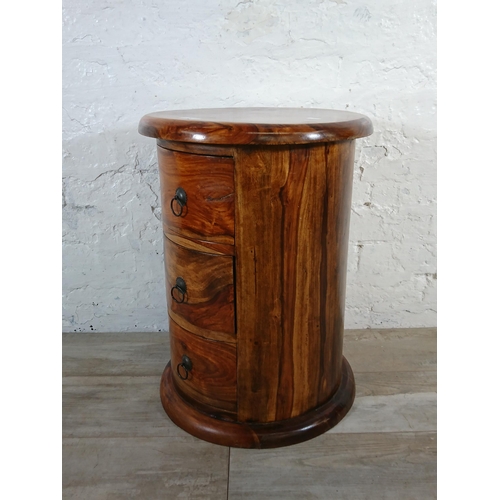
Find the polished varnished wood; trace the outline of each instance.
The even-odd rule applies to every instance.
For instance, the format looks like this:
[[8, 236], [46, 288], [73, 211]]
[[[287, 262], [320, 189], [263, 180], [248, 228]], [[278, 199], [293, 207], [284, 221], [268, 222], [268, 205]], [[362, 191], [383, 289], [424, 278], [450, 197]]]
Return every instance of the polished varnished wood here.
[[236, 302], [245, 306], [238, 309], [237, 320], [238, 342], [238, 386], [239, 398], [238, 417], [241, 421], [266, 422], [294, 417], [320, 405], [330, 398], [340, 383], [342, 351], [344, 296], [354, 144], [351, 140], [334, 144], [306, 147], [254, 148], [238, 151], [235, 164], [237, 193], [236, 224], [236, 242], [238, 265], [236, 269], [237, 277]]
[[363, 137], [372, 134], [372, 122], [362, 114], [338, 110], [297, 108], [225, 108], [218, 109], [180, 110], [151, 113], [142, 118], [139, 125], [139, 132], [144, 135], [162, 140], [183, 142], [221, 145], [226, 144], [237, 145], [288, 144], [321, 143]]
[[158, 146], [168, 150], [201, 155], [218, 156], [233, 157], [234, 153], [235, 147], [231, 145], [215, 145], [211, 144], [195, 143], [172, 141], [168, 141], [157, 139], [157, 144]]
[[[164, 236], [165, 267], [167, 294], [167, 303], [171, 317], [185, 328], [193, 333], [212, 339], [235, 341], [233, 256], [214, 255], [197, 251], [181, 246]], [[175, 287], [178, 276], [182, 278], [186, 285], [186, 292], [183, 297], [175, 288], [172, 295], [171, 290]]]
[[[174, 233], [188, 237], [226, 244], [234, 244], [234, 170], [232, 158], [189, 154], [167, 150], [158, 146], [158, 159], [160, 174], [163, 224], [165, 233]], [[175, 216], [171, 208], [171, 202], [175, 195], [176, 191], [180, 187], [187, 193], [187, 203], [183, 209], [180, 217]], [[180, 211], [179, 207], [174, 204], [174, 210]]]
[[235, 251], [234, 245], [219, 243], [197, 239], [190, 238], [169, 232], [167, 234], [170, 240], [186, 248], [201, 252], [219, 255], [234, 255]]
[[189, 432], [215, 444], [247, 448], [271, 448], [292, 445], [317, 436], [323, 433], [339, 422], [347, 413], [351, 407], [354, 399], [354, 378], [348, 362], [344, 359], [342, 365], [342, 373], [341, 384], [333, 396], [327, 401], [313, 410], [290, 419], [265, 423], [248, 423], [239, 421], [235, 422], [213, 419], [210, 414], [198, 411], [179, 396], [178, 392], [173, 389], [175, 385], [174, 362], [172, 357], [172, 362], [167, 365], [163, 374], [160, 387], [161, 398], [165, 410], [174, 423], [180, 426]]
[[[206, 405], [232, 412], [236, 411], [237, 400], [236, 385], [236, 350], [234, 345], [223, 342], [210, 340], [192, 334], [170, 320], [171, 352], [171, 361], [175, 375], [173, 379], [178, 392], [186, 396], [191, 400], [198, 401]], [[185, 380], [181, 379], [177, 373], [177, 367], [181, 362], [184, 355], [188, 356], [192, 363], [192, 369], [187, 373], [180, 367], [181, 376], [188, 375]]]
[[[371, 134], [371, 120], [359, 114], [334, 110], [249, 108], [241, 109], [172, 111], [147, 115], [140, 121], [140, 133], [157, 138], [164, 222], [167, 298], [172, 331], [172, 368], [167, 367], [162, 379], [161, 398], [166, 411], [173, 421], [192, 434], [215, 443], [243, 447], [273, 447], [297, 443], [326, 431], [342, 419], [352, 404], [355, 388], [353, 375], [343, 355], [344, 310], [348, 236], [354, 157], [354, 139]], [[176, 375], [176, 366], [191, 351], [203, 368], [194, 378], [183, 381]], [[186, 191], [188, 200], [181, 217], [174, 216], [169, 205], [178, 186]], [[188, 287], [182, 305], [171, 300], [170, 291], [179, 276], [184, 279]], [[227, 350], [228, 361], [222, 361], [222, 350]], [[224, 373], [210, 378], [220, 368]]]

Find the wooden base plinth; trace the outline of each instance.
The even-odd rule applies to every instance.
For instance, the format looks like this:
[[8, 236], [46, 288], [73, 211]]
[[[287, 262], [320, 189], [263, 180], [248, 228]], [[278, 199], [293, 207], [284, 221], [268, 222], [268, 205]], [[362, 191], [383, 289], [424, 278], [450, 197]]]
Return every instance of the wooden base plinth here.
[[353, 373], [347, 360], [343, 358], [341, 383], [337, 391], [327, 402], [313, 410], [293, 418], [262, 424], [230, 421], [214, 417], [197, 409], [185, 401], [176, 390], [170, 363], [166, 367], [161, 380], [160, 393], [163, 406], [170, 419], [181, 428], [193, 435], [206, 441], [225, 446], [244, 448], [272, 448], [296, 444], [318, 436], [334, 426], [347, 414], [353, 403], [355, 395], [355, 385]]

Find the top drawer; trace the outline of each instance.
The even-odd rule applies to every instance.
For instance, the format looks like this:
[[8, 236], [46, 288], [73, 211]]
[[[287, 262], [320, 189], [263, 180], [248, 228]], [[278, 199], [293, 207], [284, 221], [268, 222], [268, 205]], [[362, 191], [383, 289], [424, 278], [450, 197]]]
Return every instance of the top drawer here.
[[158, 147], [158, 155], [162, 200], [162, 209], [164, 229], [166, 233], [176, 233], [183, 236], [221, 243], [234, 245], [234, 163], [232, 158], [190, 154], [173, 151]]

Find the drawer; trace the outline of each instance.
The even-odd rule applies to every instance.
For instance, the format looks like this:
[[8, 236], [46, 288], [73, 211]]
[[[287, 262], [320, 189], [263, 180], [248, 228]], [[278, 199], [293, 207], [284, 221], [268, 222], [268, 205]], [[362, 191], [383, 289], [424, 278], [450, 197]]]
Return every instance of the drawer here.
[[162, 214], [165, 233], [172, 232], [183, 236], [221, 243], [234, 244], [234, 162], [232, 158], [201, 155], [171, 151], [158, 146], [158, 157], [162, 198]]
[[[223, 342], [205, 339], [188, 332], [170, 319], [171, 364], [174, 380], [179, 392], [189, 400], [193, 400], [205, 405], [230, 412], [236, 412], [237, 389], [236, 391], [236, 346]], [[188, 372], [184, 367], [179, 365], [183, 363], [183, 356], [187, 356], [190, 366]]]
[[233, 256], [214, 255], [185, 248], [171, 241], [168, 237], [164, 235], [165, 267], [167, 294], [167, 302], [170, 316], [185, 329], [193, 333], [216, 340], [234, 342], [235, 330]]

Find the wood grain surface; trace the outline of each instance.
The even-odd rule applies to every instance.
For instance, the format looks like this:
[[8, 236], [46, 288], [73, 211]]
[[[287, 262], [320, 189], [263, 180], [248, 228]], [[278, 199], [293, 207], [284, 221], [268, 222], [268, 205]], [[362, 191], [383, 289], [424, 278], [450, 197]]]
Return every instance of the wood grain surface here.
[[[158, 161], [160, 174], [163, 226], [166, 233], [173, 233], [192, 238], [226, 244], [234, 244], [234, 187], [233, 162], [232, 158], [191, 154], [172, 151], [158, 147]], [[171, 202], [178, 187], [183, 188], [187, 195], [187, 202], [179, 218], [174, 215], [171, 208]], [[174, 206], [175, 210], [179, 211], [179, 207]]]
[[236, 204], [236, 289], [238, 348], [238, 420], [250, 422], [267, 422], [294, 417], [319, 405], [332, 396], [339, 384], [342, 361], [342, 348], [344, 296], [354, 145], [351, 140], [317, 147], [283, 147], [238, 149], [235, 156]]
[[[166, 286], [167, 292], [167, 304], [173, 318], [182, 323], [182, 326], [193, 333], [220, 340], [228, 338], [234, 340], [235, 336], [233, 256], [213, 255], [192, 250], [178, 245], [165, 236], [164, 241]], [[176, 289], [171, 293], [178, 277], [182, 278], [186, 285], [186, 292], [183, 297]]]
[[174, 151], [201, 155], [234, 157], [234, 146], [229, 144], [227, 145], [218, 145], [198, 143], [172, 141], [168, 141], [157, 139], [157, 146]]
[[139, 123], [139, 134], [163, 140], [191, 143], [225, 145], [244, 145], [321, 143], [362, 137], [372, 134], [372, 122], [364, 115], [343, 110], [296, 108], [259, 108], [239, 108], [180, 110], [158, 112], [145, 115]]
[[[236, 396], [237, 391], [236, 384], [236, 349], [234, 345], [218, 341], [208, 340], [188, 332], [171, 320], [170, 321], [171, 351], [171, 362], [174, 374], [173, 379], [175, 385], [180, 394], [187, 396], [191, 400], [198, 401], [206, 405], [225, 410], [234, 413], [237, 407]], [[193, 364], [186, 380], [182, 380], [178, 375], [176, 369], [181, 362], [183, 355], [187, 355]], [[181, 368], [181, 375], [184, 376], [184, 372]]]
[[83, 335], [79, 333], [65, 333], [62, 349], [62, 355], [64, 360], [62, 373], [63, 377], [98, 376], [159, 376], [170, 358], [169, 334], [165, 332], [154, 332], [147, 334], [135, 332], [130, 332], [126, 334], [112, 333], [89, 333]]
[[436, 329], [421, 329], [396, 329], [346, 330], [344, 338], [345, 351], [355, 371], [358, 390], [353, 408], [346, 419], [329, 432], [295, 446], [272, 450], [250, 450], [230, 449], [202, 441], [183, 431], [166, 416], [158, 397], [159, 375], [170, 357], [168, 333], [69, 333], [63, 335], [63, 408], [63, 499], [147, 498], [151, 499], [188, 498], [210, 500], [228, 500], [273, 498], [286, 500], [305, 499], [373, 500], [436, 499], [436, 433], [434, 428], [436, 409]]
[[306, 499], [331, 500], [428, 500], [436, 498], [436, 436], [434, 432], [386, 433], [326, 434], [316, 439], [282, 450], [257, 450], [250, 454], [245, 450], [231, 449], [229, 491], [228, 498], [232, 500], [260, 500], [266, 498], [285, 500], [301, 500]]
[[293, 418], [265, 423], [256, 423], [236, 421], [232, 422], [224, 420], [208, 411], [201, 411], [197, 405], [190, 404], [174, 390], [176, 384], [175, 369], [169, 363], [162, 376], [160, 392], [163, 405], [172, 421], [190, 433], [202, 439], [219, 445], [246, 448], [273, 448], [293, 445], [320, 435], [342, 420], [350, 409], [354, 399], [354, 378], [350, 367], [344, 358], [343, 367], [343, 374], [340, 386], [333, 396], [323, 404], [308, 412], [303, 413]]
[[[175, 437], [180, 434], [167, 418], [158, 397], [158, 375], [153, 376], [149, 375], [92, 375], [90, 370], [86, 376], [63, 376], [62, 433], [63, 438], [98, 438], [104, 436], [110, 438], [162, 437]], [[88, 364], [96, 354], [93, 347], [89, 347], [87, 353]], [[138, 346], [134, 340], [128, 340], [135, 350]], [[125, 372], [129, 363], [124, 357], [123, 362]], [[165, 358], [170, 359], [170, 349], [166, 349]], [[147, 365], [146, 359], [141, 358], [139, 364]], [[149, 354], [154, 357], [152, 345]], [[106, 338], [104, 344], [109, 343]]]
[[63, 476], [63, 499], [100, 500], [122, 499], [153, 500], [183, 498], [202, 500], [221, 500], [227, 498], [227, 465], [229, 449], [204, 443], [180, 431], [182, 434], [168, 438], [155, 436], [151, 437], [91, 438], [66, 438], [63, 442], [62, 451], [64, 458], [62, 466]]
[[[372, 133], [372, 122], [363, 115], [342, 110], [291, 108], [227, 108], [166, 111], [143, 116], [139, 126], [140, 133], [157, 139], [161, 189], [168, 307], [172, 332], [172, 368], [165, 371], [162, 381], [162, 398], [166, 411], [182, 427], [201, 437], [197, 426], [209, 414], [203, 426], [217, 433], [218, 418], [209, 407], [236, 413], [234, 424], [248, 429], [249, 442], [241, 446], [276, 446], [290, 444], [314, 437], [319, 428], [324, 432], [346, 415], [354, 398], [354, 378], [343, 353], [345, 283], [355, 139]], [[203, 369], [182, 382], [175, 375], [182, 353], [191, 350]], [[216, 352], [221, 346], [230, 350], [229, 363], [221, 367], [221, 388], [204, 379], [213, 375], [221, 353]], [[235, 357], [230, 399], [225, 397], [227, 369]], [[200, 413], [191, 427], [178, 417], [191, 411]], [[217, 443], [236, 445], [223, 433], [221, 428]]]
[[220, 255], [235, 255], [235, 250], [234, 245], [225, 244], [197, 239], [189, 238], [170, 232], [164, 235], [166, 236], [173, 242], [185, 248], [211, 254]]

